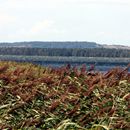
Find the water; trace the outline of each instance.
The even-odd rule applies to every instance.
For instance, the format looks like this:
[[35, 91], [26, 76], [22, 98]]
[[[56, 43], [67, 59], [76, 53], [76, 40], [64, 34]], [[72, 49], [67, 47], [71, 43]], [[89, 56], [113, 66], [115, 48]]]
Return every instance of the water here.
[[[59, 67], [64, 66], [68, 64], [69, 64], [73, 67], [76, 66], [80, 68], [83, 64], [85, 64], [88, 70], [92, 64], [93, 65], [95, 66], [95, 70], [100, 71], [104, 71], [102, 72], [107, 71], [113, 68], [118, 67], [124, 68], [128, 65], [127, 64], [111, 63], [107, 64], [109, 63], [105, 64], [107, 63], [92, 63], [94, 62], [90, 63], [84, 63], [72, 62], [74, 63], [68, 62], [54, 62], [48, 61], [50, 62], [40, 61], [33, 61], [32, 63], [48, 67], [48, 66], [56, 68]], [[129, 70], [130, 72], [130, 69]]]

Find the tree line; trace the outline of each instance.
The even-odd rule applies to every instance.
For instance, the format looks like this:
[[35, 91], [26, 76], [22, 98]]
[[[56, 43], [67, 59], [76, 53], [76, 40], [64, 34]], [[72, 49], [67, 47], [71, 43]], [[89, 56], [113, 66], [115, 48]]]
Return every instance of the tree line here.
[[22, 47], [24, 48], [10, 47], [4, 47], [0, 48], [0, 55], [22, 55], [35, 56], [33, 55], [38, 56], [67, 56], [84, 57], [121, 57], [119, 58], [124, 57], [130, 57], [130, 50], [124, 49], [118, 49], [102, 48], [91, 48], [79, 49], [75, 48], [77, 49], [68, 48], [70, 49], [66, 48], [28, 48]]

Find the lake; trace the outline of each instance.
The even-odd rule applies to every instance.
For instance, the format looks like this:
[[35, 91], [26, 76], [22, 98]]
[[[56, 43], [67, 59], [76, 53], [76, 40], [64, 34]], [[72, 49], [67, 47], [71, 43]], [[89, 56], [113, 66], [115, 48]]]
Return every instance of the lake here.
[[102, 72], [107, 71], [115, 67], [120, 67], [124, 68], [129, 64], [125, 63], [102, 63], [88, 62], [81, 62], [83, 63], [75, 62], [60, 62], [48, 61], [50, 62], [42, 61], [33, 61], [31, 62], [30, 60], [31, 63], [44, 66], [48, 67], [48, 66], [56, 68], [59, 67], [64, 66], [68, 64], [69, 64], [73, 67], [76, 66], [80, 68], [84, 63], [88, 69], [89, 69], [91, 65], [95, 65], [95, 70], [98, 71], [104, 71]]
[[87, 68], [88, 68], [92, 65], [94, 64], [95, 65], [95, 69], [98, 71], [107, 71], [112, 68], [117, 67], [123, 67], [123, 68], [127, 66], [130, 62], [130, 58], [114, 58], [110, 57], [112, 58], [106, 57], [67, 57], [57, 56], [59, 57], [55, 56], [29, 56], [17, 55], [19, 56], [15, 55], [0, 55], [0, 60], [5, 61], [10, 61], [25, 62], [29, 62], [40, 65], [45, 66], [58, 67], [63, 66], [69, 64], [72, 66], [76, 66], [81, 67], [81, 65], [86, 64]]

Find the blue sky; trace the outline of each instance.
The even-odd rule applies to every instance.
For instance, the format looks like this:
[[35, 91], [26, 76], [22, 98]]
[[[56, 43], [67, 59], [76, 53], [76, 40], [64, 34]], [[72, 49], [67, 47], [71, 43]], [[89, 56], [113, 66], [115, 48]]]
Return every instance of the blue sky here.
[[0, 0], [0, 42], [31, 41], [92, 41], [103, 44], [113, 44], [130, 45], [130, 0]]

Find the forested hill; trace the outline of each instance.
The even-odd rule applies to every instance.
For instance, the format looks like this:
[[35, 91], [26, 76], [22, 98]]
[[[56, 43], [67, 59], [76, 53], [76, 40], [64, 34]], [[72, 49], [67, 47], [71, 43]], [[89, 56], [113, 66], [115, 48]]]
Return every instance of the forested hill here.
[[125, 46], [113, 45], [104, 45], [98, 44], [94, 42], [40, 42], [34, 41], [32, 42], [23, 42], [5, 43], [0, 43], [0, 55], [17, 55], [40, 56], [71, 56], [88, 57], [130, 57], [130, 47]]
[[95, 42], [79, 41], [66, 41], [62, 42], [58, 41], [52, 42], [54, 41], [33, 41], [31, 42], [20, 42], [6, 43], [8, 42], [4, 43], [0, 43], [0, 47], [19, 47], [17, 48], [21, 47], [34, 48], [71, 48], [69, 49], [74, 48], [72, 49], [78, 48], [82, 49], [87, 48], [108, 48], [123, 49], [130, 49], [130, 47], [126, 46], [118, 45], [113, 45], [99, 44]]
[[66, 42], [44, 42], [34, 41], [32, 42], [22, 42], [6, 43], [0, 43], [0, 47], [22, 47], [37, 48], [99, 48], [103, 46], [94, 42], [68, 42], [70, 41]]
[[122, 57], [126, 58], [124, 57], [129, 57], [130, 59], [130, 50], [124, 49], [116, 49], [112, 48], [114, 49], [106, 48], [83, 48], [85, 49], [77, 48], [73, 49], [75, 48], [30, 48], [24, 47], [20, 48], [16, 47], [1, 47], [0, 50], [0, 55], [16, 55], [33, 56], [66, 56], [83, 57], [114, 57], [112, 58], [116, 57], [120, 57], [120, 58]]

